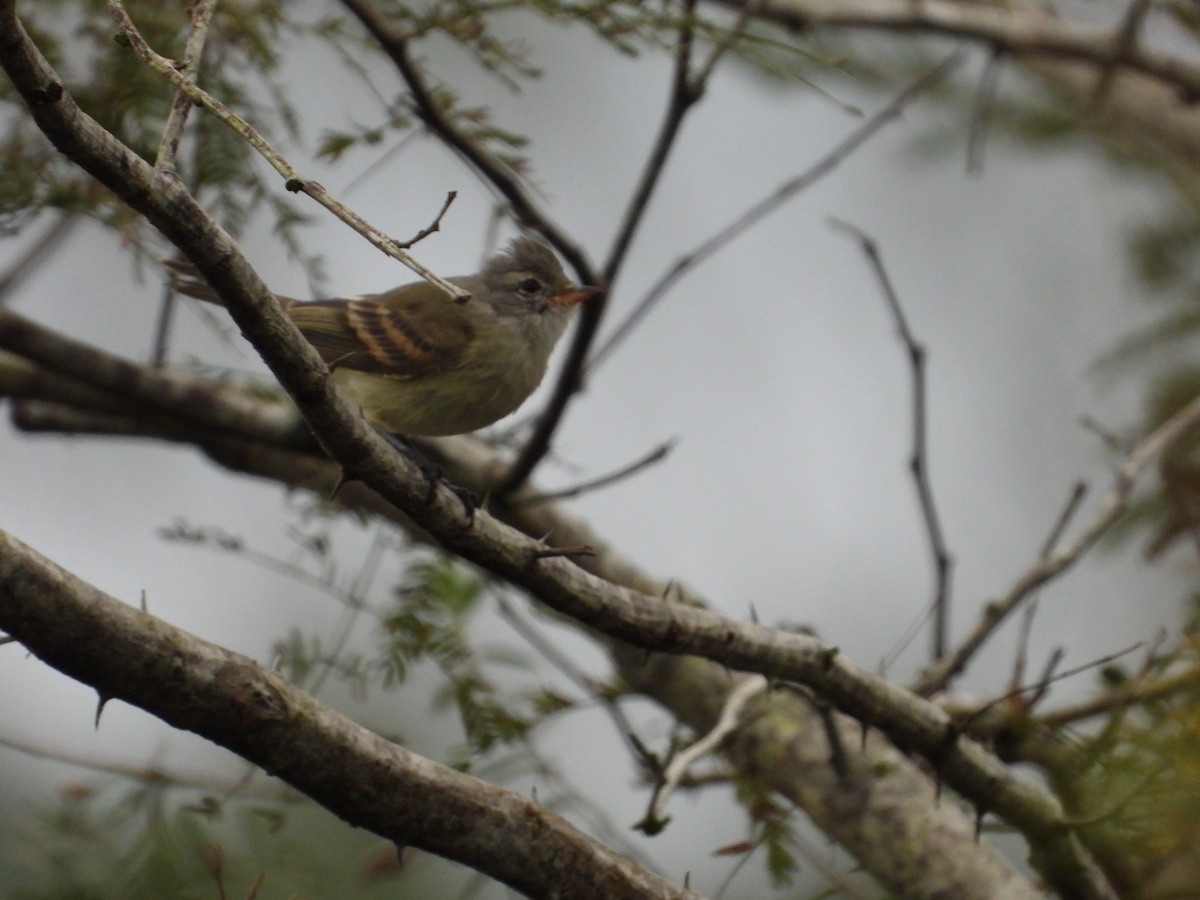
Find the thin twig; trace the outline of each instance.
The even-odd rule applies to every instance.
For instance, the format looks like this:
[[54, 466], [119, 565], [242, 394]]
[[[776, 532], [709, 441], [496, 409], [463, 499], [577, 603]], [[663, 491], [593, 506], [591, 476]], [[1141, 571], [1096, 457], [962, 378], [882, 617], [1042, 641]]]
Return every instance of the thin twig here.
[[67, 237], [78, 220], [78, 214], [70, 210], [60, 212], [51, 224], [16, 260], [12, 262], [0, 276], [0, 305], [4, 304], [17, 285], [38, 265], [47, 259], [52, 251]]
[[1081, 480], [1073, 485], [1067, 501], [1043, 544], [1042, 553], [1049, 554], [1062, 538], [1088, 492], [1088, 484]]
[[[186, 789], [197, 789], [210, 793], [222, 794], [229, 789], [230, 782], [227, 778], [196, 773], [171, 772], [156, 766], [141, 766], [103, 762], [91, 752], [72, 753], [65, 750], [46, 747], [0, 735], [0, 747], [38, 759], [52, 761], [106, 775], [115, 776], [131, 781], [160, 786], [166, 785]], [[283, 782], [271, 782], [261, 786], [254, 796], [279, 802], [301, 802], [302, 796]]]
[[726, 698], [717, 722], [707, 734], [674, 756], [665, 771], [662, 784], [655, 791], [644, 821], [651, 822], [663, 822], [663, 812], [670, 797], [691, 766], [717, 749], [721, 742], [737, 728], [744, 707], [755, 697], [767, 690], [769, 683], [761, 674], [746, 678], [733, 689]]
[[684, 0], [675, 52], [670, 95], [658, 134], [627, 207], [604, 268], [606, 283], [611, 284], [619, 272], [654, 191], [658, 184], [687, 112], [701, 99], [705, 86], [703, 82], [693, 79], [690, 70], [694, 39], [695, 11], [698, 0]]
[[[1038, 607], [1038, 592], [1032, 592], [1023, 611], [1012, 676], [1010, 682], [1014, 688], [1024, 682], [1027, 665], [1029, 644], [1032, 634], [1033, 623]], [[1086, 494], [1087, 486], [1083, 481], [1078, 481], [1073, 487], [1069, 498], [1042, 547], [1042, 554], [1050, 553], [1061, 538]], [[1035, 700], [1030, 701], [1030, 707], [1040, 700], [1040, 696]]]
[[1200, 665], [1194, 665], [1185, 671], [1156, 679], [1130, 683], [1106, 692], [1088, 700], [1062, 707], [1039, 715], [1035, 721], [1055, 729], [1115, 710], [1166, 698], [1180, 692], [1193, 689], [1200, 685]]
[[274, 150], [262, 135], [224, 104], [190, 81], [176, 68], [172, 61], [158, 54], [149, 46], [132, 21], [120, 0], [106, 0], [117, 27], [128, 41], [134, 52], [152, 69], [164, 77], [195, 102], [203, 107], [238, 134], [252, 147], [284, 178], [287, 190], [306, 194], [352, 228], [378, 249], [401, 262], [426, 280], [442, 289], [450, 298], [459, 301], [471, 295], [437, 275], [406, 252], [419, 238], [406, 242], [398, 242], [370, 224], [331, 196], [320, 183], [305, 178], [284, 157]]
[[1127, 439], [1114, 432], [1102, 423], [1090, 415], [1080, 416], [1079, 423], [1082, 428], [1097, 436], [1110, 452], [1122, 455], [1129, 453], [1132, 443]]
[[163, 287], [159, 309], [159, 315], [155, 325], [154, 340], [151, 354], [150, 365], [161, 368], [166, 365], [166, 361], [174, 317], [174, 313], [178, 305], [178, 295], [172, 282], [168, 281]]
[[1055, 671], [1065, 656], [1066, 652], [1064, 648], [1060, 646], [1054, 649], [1043, 667], [1043, 671], [1030, 695], [1024, 699], [1026, 709], [1031, 710], [1041, 703], [1048, 693], [1050, 685], [1056, 680]]
[[1132, 0], [1112, 43], [1111, 57], [1102, 67], [1094, 90], [1088, 105], [1088, 112], [1095, 112], [1104, 102], [1110, 93], [1118, 69], [1129, 60], [1135, 50], [1141, 26], [1153, 4], [1154, 0]]
[[1038, 592], [1030, 593], [1029, 601], [1024, 607], [1022, 615], [1013, 666], [1013, 670], [1010, 680], [1010, 686], [1015, 687], [1024, 683], [1028, 665], [1029, 645], [1032, 635], [1033, 624], [1038, 607]]
[[678, 259], [655, 283], [632, 311], [592, 355], [587, 366], [588, 375], [592, 374], [632, 332], [640, 322], [678, 281], [700, 263], [707, 261], [720, 249], [797, 195], [833, 171], [862, 145], [886, 125], [899, 117], [918, 96], [945, 78], [965, 60], [965, 53], [955, 52], [931, 70], [913, 82], [877, 113], [869, 118], [812, 166], [781, 185], [725, 226]]
[[[189, 83], [196, 84], [208, 31], [218, 0], [197, 0], [189, 6], [190, 25], [182, 63], [177, 69]], [[187, 93], [179, 88], [171, 105], [160, 141], [155, 166], [161, 172], [176, 174], [176, 158], [186, 122], [194, 103]], [[177, 305], [177, 295], [170, 283], [164, 287], [160, 304], [150, 364], [160, 367], [165, 364], [171, 330]]]
[[757, 15], [764, 0], [750, 0], [739, 9], [735, 20], [723, 33], [720, 40], [715, 42], [708, 56], [698, 69], [693, 80], [703, 92], [717, 64], [728, 52], [732, 50], [744, 35], [744, 29], [748, 22]]
[[862, 230], [841, 220], [833, 219], [831, 224], [856, 238], [878, 281], [908, 356], [911, 374], [912, 430], [912, 451], [909, 461], [909, 468], [914, 480], [934, 567], [934, 587], [931, 605], [933, 620], [931, 659], [938, 660], [944, 656], [948, 638], [950, 603], [950, 583], [953, 559], [948, 549], [933, 494], [928, 461], [927, 384], [925, 367], [927, 352], [923, 344], [917, 340], [907, 320], [897, 293], [884, 265], [877, 243]]
[[[616, 282], [634, 237], [658, 185], [686, 114], [702, 97], [718, 60], [735, 44], [751, 8], [743, 10], [723, 40], [716, 45], [696, 75], [691, 74], [696, 0], [684, 0], [684, 10], [677, 40], [670, 97], [659, 131], [623, 218], [602, 273], [602, 285], [609, 287]], [[552, 438], [572, 397], [583, 387], [586, 372], [591, 370], [588, 361], [607, 304], [588, 304], [550, 399], [538, 419], [533, 432], [495, 491], [496, 496], [503, 498], [524, 484], [549, 451]]]
[[[216, 7], [217, 0], [196, 0], [189, 7], [190, 25], [182, 62], [176, 69], [184, 79], [192, 84], [196, 83], [209, 26]], [[193, 105], [193, 99], [183, 90], [179, 88], [172, 103], [160, 141], [155, 164], [157, 170], [175, 174], [178, 148], [188, 116]]]
[[1030, 593], [1063, 573], [1094, 545], [1126, 508], [1136, 482], [1155, 459], [1200, 424], [1200, 398], [1197, 398], [1132, 447], [1113, 484], [1098, 510], [1073, 539], [1054, 549], [1043, 551], [1032, 565], [1018, 577], [1001, 598], [987, 605], [983, 615], [973, 631], [954, 652], [931, 667], [920, 677], [913, 689], [924, 697], [943, 689], [970, 661], [1006, 618]]
[[678, 442], [673, 438], [638, 459], [613, 472], [560, 490], [523, 497], [512, 502], [513, 507], [523, 507], [575, 497], [587, 492], [609, 486], [634, 475], [665, 458]]
[[990, 123], [1000, 76], [1003, 67], [1004, 55], [1000, 50], [994, 48], [987, 60], [978, 85], [968, 137], [966, 171], [969, 176], [979, 176], [983, 173], [986, 136]]
[[993, 708], [1007, 701], [1029, 694], [1041, 697], [1050, 685], [1070, 678], [1087, 671], [1102, 667], [1139, 649], [1145, 643], [1140, 641], [1123, 649], [1064, 671], [1054, 674], [1053, 669], [1061, 658], [1061, 652], [1054, 653], [1042, 677], [1033, 684], [1018, 687], [990, 700], [963, 718], [959, 725], [962, 731], [969, 732], [971, 724]]
[[500, 595], [498, 599], [498, 607], [501, 617], [543, 658], [556, 668], [569, 680], [601, 706], [612, 721], [619, 735], [629, 748], [631, 756], [641, 765], [644, 755], [636, 740], [634, 728], [618, 702], [604, 692], [603, 686], [577, 666], [537, 629], [520, 615], [504, 596]]
[[[433, 134], [463, 158], [480, 177], [504, 197], [517, 221], [541, 234], [570, 264], [582, 282], [606, 288], [604, 278], [595, 271], [583, 252], [559, 226], [536, 204], [512, 169], [463, 132], [444, 112], [411, 56], [408, 37], [391, 29], [370, 5], [359, 0], [342, 0], [343, 5], [358, 19], [393, 62], [411, 94], [416, 113]], [[549, 449], [551, 439], [571, 398], [581, 387], [580, 373], [606, 305], [606, 295], [600, 295], [585, 306], [555, 387], [530, 439], [507, 472], [493, 489], [492, 496], [498, 500], [523, 484]]]
[[433, 234], [440, 231], [441, 223], [454, 201], [457, 199], [458, 194], [456, 190], [450, 190], [447, 194], [442, 206], [439, 210], [431, 224], [419, 230], [409, 243], [410, 245], [418, 243]]
[[586, 258], [566, 233], [536, 205], [511, 169], [464, 134], [444, 113], [410, 55], [407, 37], [392, 30], [373, 8], [361, 0], [341, 0], [342, 4], [355, 16], [392, 61], [412, 96], [416, 113], [433, 134], [458, 154], [506, 199], [519, 222], [541, 234], [563, 255], [581, 277], [589, 281], [594, 274]]

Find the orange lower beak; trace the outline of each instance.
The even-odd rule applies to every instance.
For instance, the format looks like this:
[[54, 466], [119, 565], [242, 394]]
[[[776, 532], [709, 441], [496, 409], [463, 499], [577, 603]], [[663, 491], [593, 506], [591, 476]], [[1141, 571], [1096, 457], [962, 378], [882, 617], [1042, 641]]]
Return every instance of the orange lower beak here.
[[551, 303], [562, 306], [572, 306], [578, 304], [603, 293], [601, 289], [588, 286], [573, 289], [573, 290], [550, 296], [546, 299]]

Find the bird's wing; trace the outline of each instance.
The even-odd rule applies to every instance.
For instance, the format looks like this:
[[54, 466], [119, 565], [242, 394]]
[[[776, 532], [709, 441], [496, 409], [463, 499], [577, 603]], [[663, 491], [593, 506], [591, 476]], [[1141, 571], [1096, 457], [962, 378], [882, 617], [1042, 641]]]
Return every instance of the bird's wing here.
[[390, 299], [385, 303], [376, 295], [342, 300], [318, 301], [293, 304], [287, 311], [300, 330], [330, 366], [395, 377], [411, 377], [432, 374], [450, 368], [460, 360], [473, 335], [473, 330], [463, 316], [417, 316], [414, 311], [419, 303], [451, 303], [446, 297], [419, 297], [407, 302]]

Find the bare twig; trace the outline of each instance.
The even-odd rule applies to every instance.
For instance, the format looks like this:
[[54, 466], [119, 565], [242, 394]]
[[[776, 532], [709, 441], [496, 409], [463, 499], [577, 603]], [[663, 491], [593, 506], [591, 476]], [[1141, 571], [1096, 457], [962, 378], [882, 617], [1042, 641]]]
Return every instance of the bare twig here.
[[[186, 81], [195, 85], [210, 23], [216, 7], [217, 0], [197, 0], [189, 6], [190, 25], [182, 62], [176, 69]], [[163, 172], [176, 173], [175, 162], [179, 145], [188, 116], [193, 105], [193, 99], [180, 88], [173, 100], [159, 145], [155, 167]]]
[[1004, 59], [1003, 54], [996, 49], [989, 56], [979, 81], [968, 138], [966, 171], [968, 175], [981, 175], [983, 171], [983, 160], [987, 133]]
[[135, 53], [153, 69], [168, 80], [193, 101], [203, 107], [236, 132], [268, 162], [284, 179], [287, 190], [308, 195], [361, 235], [378, 249], [401, 262], [426, 280], [442, 289], [451, 299], [460, 300], [470, 295], [466, 292], [437, 275], [406, 252], [420, 237], [407, 242], [399, 242], [391, 238], [335, 199], [317, 182], [307, 179], [270, 145], [262, 135], [224, 104], [189, 80], [176, 68], [173, 62], [151, 49], [132, 21], [120, 0], [106, 0], [115, 22]]
[[1010, 678], [1010, 686], [1015, 687], [1024, 683], [1028, 664], [1029, 641], [1032, 635], [1032, 629], [1038, 606], [1038, 597], [1037, 592], [1032, 592], [1023, 610], [1014, 661], [1012, 674]]
[[[1028, 649], [1034, 619], [1038, 608], [1037, 593], [1032, 592], [1023, 612], [1011, 684], [1014, 688], [1024, 682], [1028, 656]], [[1086, 484], [1080, 480], [1073, 487], [1067, 502], [1043, 545], [1042, 554], [1049, 553], [1061, 538], [1083, 499], [1086, 494]], [[1029, 702], [1031, 707], [1040, 700], [1040, 696], [1035, 700]]]
[[371, 6], [362, 0], [342, 0], [342, 4], [357, 18], [393, 62], [412, 96], [416, 113], [429, 129], [460, 156], [506, 199], [519, 222], [543, 235], [567, 260], [582, 278], [590, 282], [594, 274], [585, 256], [564, 231], [537, 207], [512, 170], [465, 135], [442, 111], [410, 55], [407, 37], [392, 30]]
[[693, 78], [690, 70], [694, 38], [695, 12], [698, 0], [683, 0], [683, 9], [676, 44], [671, 89], [666, 111], [656, 139], [626, 210], [604, 268], [604, 275], [610, 285], [619, 272], [650, 200], [664, 170], [666, 162], [687, 112], [702, 98], [705, 87], [704, 82]]
[[441, 223], [448, 211], [450, 207], [457, 198], [458, 195], [456, 190], [450, 190], [447, 194], [442, 206], [437, 213], [433, 221], [427, 226], [418, 231], [414, 237], [406, 244], [413, 245], [423, 240], [432, 234], [440, 231]]
[[664, 459], [673, 449], [677, 440], [673, 438], [655, 448], [645, 455], [613, 472], [560, 490], [521, 497], [513, 502], [513, 506], [526, 506], [572, 498], [587, 492], [609, 486], [634, 475]]
[[47, 259], [68, 235], [78, 220], [77, 214], [71, 211], [63, 211], [58, 214], [50, 225], [0, 276], [0, 305], [4, 304], [17, 285], [38, 265]]
[[1111, 57], [1102, 67], [1092, 96], [1088, 106], [1089, 111], [1093, 111], [1101, 107], [1110, 93], [1119, 67], [1130, 60], [1135, 49], [1141, 26], [1152, 6], [1154, 0], [1132, 0], [1119, 29], [1112, 42]]
[[1049, 554], [1062, 538], [1088, 492], [1088, 487], [1085, 481], [1080, 480], [1073, 485], [1067, 500], [1042, 547], [1043, 554]]
[[655, 791], [643, 822], [660, 823], [665, 819], [663, 813], [670, 797], [691, 766], [701, 759], [717, 750], [722, 741], [737, 728], [743, 710], [752, 699], [767, 690], [769, 684], [766, 678], [756, 675], [743, 679], [727, 696], [717, 723], [707, 734], [674, 756], [665, 771], [662, 783]]
[[641, 222], [650, 199], [659, 182], [671, 149], [674, 145], [687, 112], [702, 98], [718, 62], [741, 38], [744, 26], [756, 9], [754, 0], [740, 10], [735, 20], [711, 50], [708, 56], [693, 75], [691, 68], [697, 0], [684, 0], [684, 8], [677, 41], [670, 99], [658, 135], [629, 204], [603, 271], [609, 285], [615, 281], [638, 226]]
[[934, 567], [934, 587], [931, 607], [933, 611], [932, 660], [941, 659], [945, 652], [949, 627], [950, 581], [953, 559], [947, 547], [935, 501], [929, 471], [927, 439], [927, 387], [925, 370], [926, 349], [913, 333], [883, 262], [878, 246], [870, 236], [853, 225], [834, 219], [832, 224], [857, 239], [875, 274], [896, 325], [897, 331], [907, 353], [911, 374], [912, 421], [913, 443], [909, 466], [916, 488]]
[[[1033, 690], [1028, 692], [1029, 696], [1024, 698], [1026, 708], [1032, 710], [1044, 699], [1048, 692], [1050, 685], [1056, 681], [1055, 671], [1066, 655], [1065, 649], [1060, 646], [1055, 647], [1044, 665], [1042, 673], [1035, 685]], [[1104, 664], [1109, 660], [1105, 660], [1098, 665]]]
[[163, 286], [159, 308], [159, 314], [155, 327], [155, 333], [150, 362], [153, 366], [160, 367], [166, 364], [170, 338], [178, 296], [173, 284], [169, 282]]
[[[605, 288], [616, 282], [630, 246], [664, 170], [669, 154], [677, 139], [686, 114], [701, 98], [718, 61], [735, 43], [750, 12], [750, 7], [743, 11], [694, 76], [691, 71], [694, 34], [696, 0], [684, 0], [684, 9], [677, 40], [670, 98], [658, 134], [629, 203], [604, 267], [602, 277]], [[589, 304], [581, 321], [554, 390], [531, 435], [496, 490], [496, 495], [502, 498], [519, 488], [530, 476], [549, 451], [552, 438], [572, 397], [582, 388], [589, 367], [588, 358], [606, 308], [606, 304]]]
[[1082, 428], [1097, 436], [1110, 452], [1117, 454], [1124, 455], [1130, 451], [1132, 442], [1113, 431], [1095, 418], [1089, 415], [1080, 416], [1079, 423]]
[[[605, 288], [605, 282], [571, 238], [534, 202], [516, 174], [506, 165], [468, 136], [444, 113], [411, 56], [408, 38], [390, 28], [372, 7], [362, 0], [342, 0], [343, 5], [359, 20], [393, 62], [411, 94], [416, 113], [433, 133], [467, 162], [484, 180], [504, 197], [518, 222], [538, 232], [566, 258], [582, 282]], [[502, 498], [524, 482], [549, 449], [550, 441], [571, 398], [581, 387], [579, 374], [606, 305], [606, 297], [602, 294], [585, 306], [557, 383], [532, 435], [517, 459], [493, 490], [493, 498]]]
[[517, 612], [504, 596], [500, 595], [498, 599], [498, 608], [501, 616], [535, 651], [596, 702], [611, 719], [618, 733], [629, 748], [631, 755], [640, 765], [644, 756], [635, 738], [633, 726], [618, 702], [607, 694], [603, 686], [577, 666], [535, 627]]
[[1062, 657], [1062, 651], [1056, 651], [1051, 657], [1042, 676], [1035, 683], [1018, 687], [990, 700], [964, 717], [959, 726], [969, 733], [971, 724], [990, 710], [1004, 702], [1029, 695], [1041, 698], [1050, 685], [1090, 670], [1102, 667], [1139, 649], [1144, 644], [1140, 641], [1123, 649], [1061, 672], [1052, 672]]
[[812, 166], [783, 184], [679, 259], [654, 284], [633, 310], [591, 356], [586, 370], [590, 373], [600, 366], [676, 283], [693, 268], [712, 257], [719, 250], [781, 206], [834, 170], [856, 150], [885, 126], [897, 118], [921, 94], [945, 78], [965, 60], [965, 54], [956, 52], [908, 86], [883, 108], [864, 122]]
[[[199, 790], [226, 795], [231, 793], [231, 779], [216, 776], [168, 771], [156, 766], [138, 766], [100, 761], [93, 753], [72, 753], [65, 750], [41, 746], [0, 734], [0, 746], [13, 751], [39, 759], [54, 761], [91, 771], [147, 784]], [[301, 802], [301, 795], [285, 783], [273, 781], [259, 787], [252, 795], [261, 799], [279, 802]], [[239, 796], [246, 796], [245, 792], [239, 792]]]
[[1063, 573], [1094, 545], [1126, 508], [1135, 484], [1150, 464], [1175, 443], [1200, 425], [1200, 398], [1193, 401], [1132, 447], [1111, 488], [1096, 512], [1075, 537], [1052, 550], [1044, 551], [1028, 569], [1018, 577], [1001, 598], [988, 604], [980, 621], [972, 632], [955, 651], [922, 674], [914, 688], [917, 693], [928, 695], [944, 688], [969, 662], [1005, 619], [1030, 593]]
[[1166, 698], [1183, 691], [1193, 689], [1200, 685], [1200, 665], [1195, 665], [1181, 672], [1154, 679], [1135, 680], [1125, 685], [1108, 691], [1088, 700], [1055, 709], [1037, 716], [1036, 721], [1055, 729], [1096, 716], [1101, 715], [1120, 709]]
[[[182, 62], [177, 69], [186, 80], [196, 85], [205, 43], [217, 0], [197, 0], [189, 6], [190, 25]], [[160, 171], [176, 175], [176, 158], [186, 122], [194, 103], [191, 97], [181, 89], [176, 91], [159, 144], [155, 166]], [[165, 364], [177, 300], [175, 289], [169, 284], [163, 288], [150, 363], [157, 367]]]

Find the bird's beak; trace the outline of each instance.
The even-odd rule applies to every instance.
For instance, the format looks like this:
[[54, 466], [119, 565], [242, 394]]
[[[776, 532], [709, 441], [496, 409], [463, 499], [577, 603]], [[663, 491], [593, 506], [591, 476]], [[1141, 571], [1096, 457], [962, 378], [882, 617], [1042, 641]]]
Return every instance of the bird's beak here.
[[585, 286], [547, 297], [549, 303], [559, 306], [568, 307], [576, 305], [603, 293], [601, 289], [595, 287]]

